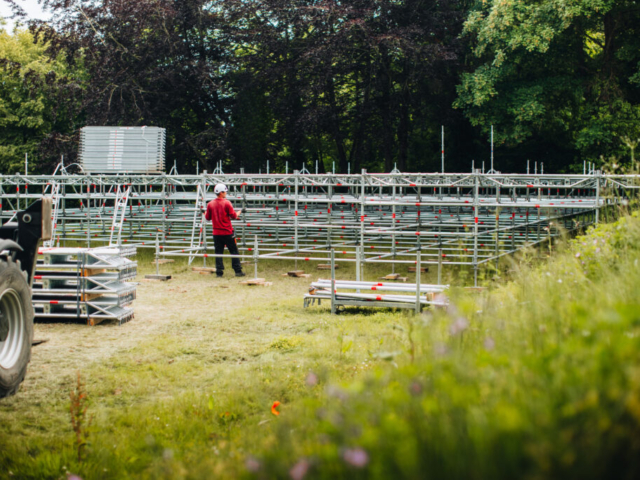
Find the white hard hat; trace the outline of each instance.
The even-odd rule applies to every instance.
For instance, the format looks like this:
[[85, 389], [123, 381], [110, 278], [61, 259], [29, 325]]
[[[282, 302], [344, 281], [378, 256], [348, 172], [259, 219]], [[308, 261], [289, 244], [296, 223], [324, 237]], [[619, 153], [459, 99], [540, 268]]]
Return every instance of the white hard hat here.
[[225, 184], [219, 183], [221, 184], [217, 184], [214, 189], [214, 193], [217, 195], [221, 193], [222, 192], [227, 192], [228, 190]]

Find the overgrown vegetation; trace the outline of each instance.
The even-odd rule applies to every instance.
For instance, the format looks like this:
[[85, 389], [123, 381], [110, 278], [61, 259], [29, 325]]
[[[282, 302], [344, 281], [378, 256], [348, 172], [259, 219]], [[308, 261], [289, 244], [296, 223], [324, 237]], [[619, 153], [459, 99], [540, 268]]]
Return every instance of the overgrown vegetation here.
[[[324, 308], [301, 309], [304, 282], [279, 276], [286, 266], [268, 268], [276, 283], [270, 289], [243, 291], [236, 282], [191, 274], [182, 264], [172, 266], [174, 284], [141, 284], [136, 321], [120, 329], [102, 326], [92, 330], [93, 341], [109, 342], [121, 332], [129, 343], [81, 367], [90, 404], [84, 414], [96, 416], [80, 463], [75, 436], [68, 419], [69, 391], [75, 387], [73, 371], [52, 384], [42, 383], [41, 370], [48, 362], [38, 350], [21, 394], [4, 402], [1, 409], [0, 462], [4, 470], [22, 478], [60, 478], [68, 471], [86, 478], [341, 478], [352, 477], [397, 478], [636, 478], [640, 472], [640, 303], [636, 288], [640, 283], [640, 217], [636, 214], [596, 228], [564, 245], [559, 253], [539, 261], [514, 261], [508, 267], [515, 279], [479, 294], [460, 289], [452, 291], [452, 307], [415, 316], [406, 312], [356, 310], [333, 318]], [[87, 338], [86, 330], [77, 330], [81, 350]], [[157, 305], [144, 305], [149, 295], [156, 295]]]

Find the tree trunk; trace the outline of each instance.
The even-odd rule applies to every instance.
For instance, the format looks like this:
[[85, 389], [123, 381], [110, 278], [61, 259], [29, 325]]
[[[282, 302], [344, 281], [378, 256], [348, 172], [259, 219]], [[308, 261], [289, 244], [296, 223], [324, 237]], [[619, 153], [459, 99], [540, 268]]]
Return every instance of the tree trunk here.
[[338, 171], [341, 173], [347, 173], [347, 158], [344, 143], [344, 137], [340, 127], [340, 116], [336, 102], [335, 91], [335, 87], [333, 79], [333, 75], [330, 75], [327, 81], [327, 85], [326, 86], [331, 114], [330, 128], [335, 142], [338, 156]]
[[381, 135], [383, 144], [382, 149], [384, 157], [384, 169], [387, 173], [393, 169], [393, 151], [394, 147], [393, 132], [393, 124], [391, 106], [391, 90], [390, 67], [390, 63], [386, 46], [381, 45], [380, 49], [381, 59], [380, 69], [378, 74], [379, 78], [380, 90], [379, 105], [382, 122], [382, 130]]
[[603, 58], [602, 73], [605, 87], [602, 96], [602, 100], [611, 105], [616, 95], [613, 89], [615, 89], [617, 84], [615, 62], [616, 38], [618, 22], [617, 15], [609, 10], [604, 17], [604, 38]]
[[371, 78], [369, 66], [370, 62], [369, 57], [364, 69], [366, 77], [363, 82], [364, 86], [357, 84], [356, 89], [356, 104], [360, 94], [360, 90], [364, 87], [364, 93], [363, 98], [357, 109], [357, 114], [355, 119], [356, 127], [353, 136], [353, 142], [349, 157], [349, 161], [354, 165], [361, 165], [363, 159], [362, 155], [366, 124], [370, 114], [371, 108], [370, 102], [371, 92]]
[[[402, 87], [401, 98], [401, 102], [399, 114], [398, 135], [399, 150], [398, 161], [398, 168], [402, 171], [406, 171], [407, 161], [408, 156], [409, 138], [411, 123], [409, 118], [410, 100], [411, 95], [407, 83], [404, 83]], [[405, 69], [405, 75], [407, 75], [406, 68]]]

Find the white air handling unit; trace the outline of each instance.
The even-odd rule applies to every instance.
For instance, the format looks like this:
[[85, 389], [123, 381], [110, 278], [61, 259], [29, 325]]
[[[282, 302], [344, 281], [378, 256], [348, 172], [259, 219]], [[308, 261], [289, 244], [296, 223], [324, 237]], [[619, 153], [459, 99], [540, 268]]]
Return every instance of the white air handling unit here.
[[165, 168], [165, 129], [158, 127], [127, 127], [90, 126], [81, 128], [79, 160], [85, 173], [163, 173]]

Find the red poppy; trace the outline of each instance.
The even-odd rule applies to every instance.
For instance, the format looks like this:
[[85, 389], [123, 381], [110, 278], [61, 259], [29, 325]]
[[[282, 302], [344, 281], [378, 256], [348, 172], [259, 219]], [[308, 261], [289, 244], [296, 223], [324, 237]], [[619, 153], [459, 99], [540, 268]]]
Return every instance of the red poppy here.
[[280, 402], [279, 401], [275, 401], [272, 406], [271, 409], [271, 413], [277, 416], [281, 414], [280, 413], [277, 409], [277, 408], [280, 404]]

